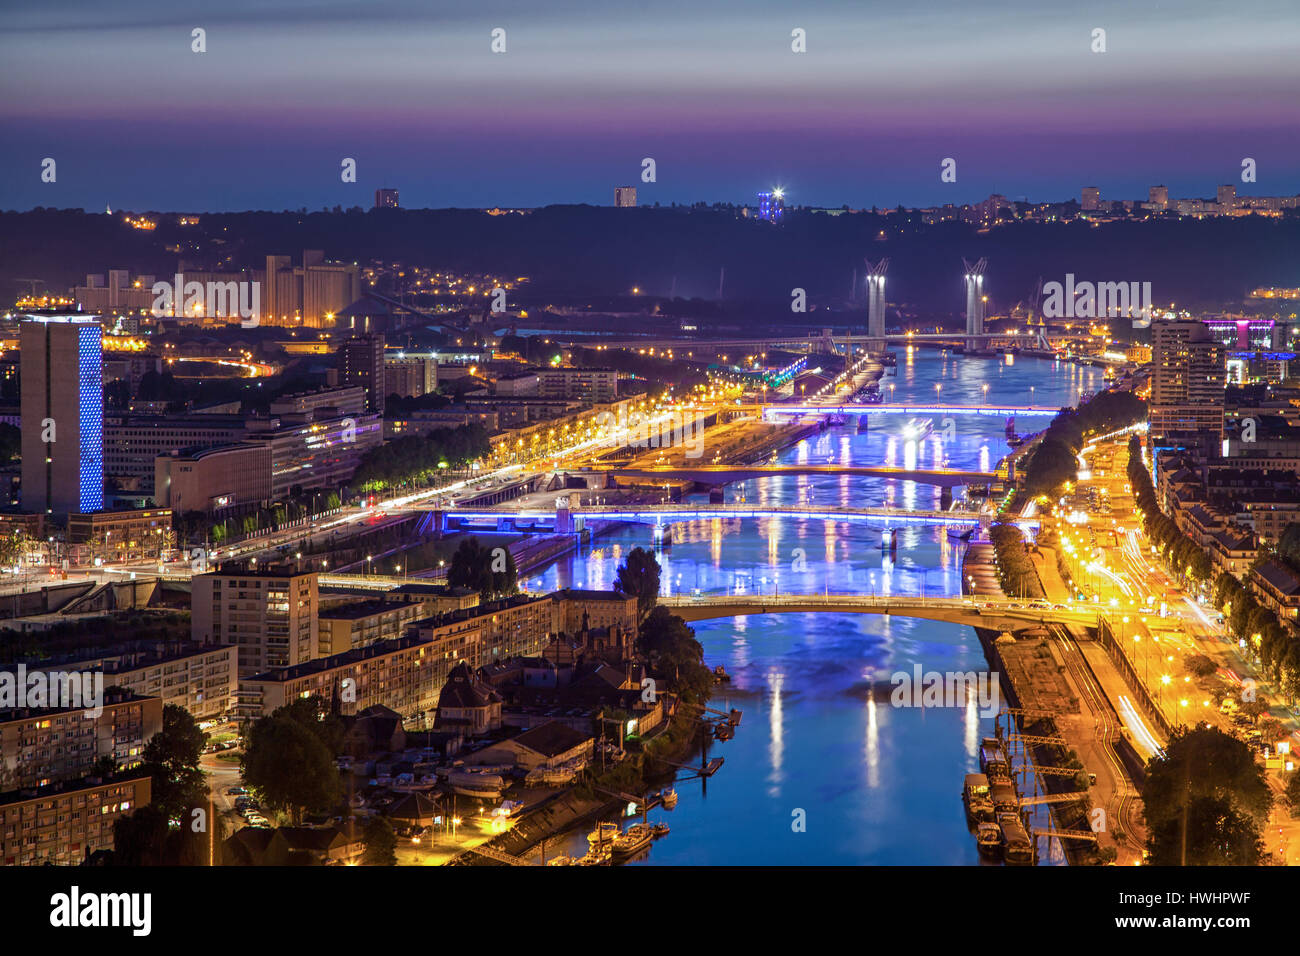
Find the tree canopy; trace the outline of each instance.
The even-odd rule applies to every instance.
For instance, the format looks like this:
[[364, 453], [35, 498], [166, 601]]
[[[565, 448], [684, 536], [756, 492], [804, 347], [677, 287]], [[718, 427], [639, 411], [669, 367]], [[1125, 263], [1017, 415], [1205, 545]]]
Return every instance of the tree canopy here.
[[629, 552], [626, 560], [617, 570], [614, 585], [615, 591], [626, 596], [636, 597], [638, 604], [638, 617], [645, 618], [656, 605], [660, 587], [661, 568], [651, 551], [638, 547]]

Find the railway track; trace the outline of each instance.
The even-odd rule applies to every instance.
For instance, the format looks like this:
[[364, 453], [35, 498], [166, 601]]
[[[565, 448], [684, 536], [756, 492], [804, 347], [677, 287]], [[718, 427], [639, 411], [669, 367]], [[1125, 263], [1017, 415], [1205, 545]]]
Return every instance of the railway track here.
[[1054, 624], [1049, 626], [1062, 650], [1062, 656], [1070, 673], [1084, 698], [1084, 702], [1097, 721], [1097, 735], [1102, 745], [1102, 750], [1115, 784], [1115, 800], [1112, 810], [1127, 837], [1135, 843], [1140, 830], [1140, 822], [1135, 815], [1138, 802], [1131, 792], [1131, 782], [1121, 760], [1116, 753], [1113, 744], [1122, 725], [1117, 713], [1084, 660], [1082, 653], [1064, 627]]

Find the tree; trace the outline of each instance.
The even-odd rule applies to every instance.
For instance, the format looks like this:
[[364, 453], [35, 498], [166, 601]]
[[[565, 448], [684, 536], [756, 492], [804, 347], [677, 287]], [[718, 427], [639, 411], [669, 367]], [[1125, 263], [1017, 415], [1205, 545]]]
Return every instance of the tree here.
[[163, 708], [162, 730], [147, 742], [143, 755], [143, 767], [151, 776], [151, 805], [159, 811], [170, 826], [184, 826], [195, 808], [206, 807], [208, 796], [205, 774], [199, 765], [203, 749], [208, 739], [191, 714], [182, 707], [168, 704]]
[[[342, 791], [335, 759], [336, 751], [324, 742], [333, 734], [316, 697], [294, 702], [255, 722], [247, 735], [248, 742], [241, 763], [244, 780], [270, 809], [289, 813], [296, 823], [305, 812], [319, 812], [330, 809], [340, 800]], [[332, 726], [338, 727], [336, 717]]]
[[679, 697], [689, 702], [706, 699], [712, 684], [712, 676], [703, 662], [703, 648], [695, 637], [695, 633], [682, 618], [673, 614], [666, 607], [655, 607], [641, 624], [638, 640], [639, 649], [646, 655], [654, 669], [663, 674], [672, 675]]
[[1198, 654], [1188, 657], [1184, 665], [1189, 673], [1198, 678], [1204, 678], [1216, 673], [1218, 668], [1214, 661], [1206, 655]]
[[1190, 730], [1179, 727], [1171, 734], [1164, 753], [1150, 759], [1142, 793], [1148, 830], [1148, 849], [1155, 864], [1177, 865], [1185, 853], [1188, 864], [1246, 864], [1259, 840], [1259, 826], [1266, 818], [1273, 799], [1263, 773], [1247, 745], [1215, 728], [1199, 727]]
[[363, 865], [382, 866], [396, 866], [396, 836], [390, 822], [382, 816], [375, 816], [368, 821], [363, 832], [363, 841], [365, 845], [362, 861]]
[[452, 556], [447, 577], [447, 585], [477, 591], [484, 602], [503, 595], [514, 594], [517, 590], [517, 572], [513, 557], [508, 547], [488, 548], [481, 545], [477, 538], [471, 537], [462, 541]]
[[1292, 773], [1287, 783], [1284, 793], [1284, 798], [1289, 811], [1292, 817], [1300, 817], [1300, 773]]
[[1234, 809], [1229, 800], [1207, 796], [1192, 799], [1183, 815], [1162, 820], [1152, 827], [1148, 837], [1149, 863], [1158, 866], [1208, 866], [1219, 865], [1242, 866], [1258, 865], [1263, 855], [1263, 843], [1258, 828], [1249, 815]]
[[644, 620], [656, 604], [660, 586], [661, 569], [652, 552], [637, 547], [630, 552], [625, 562], [617, 570], [614, 586], [616, 592], [637, 599], [638, 617]]

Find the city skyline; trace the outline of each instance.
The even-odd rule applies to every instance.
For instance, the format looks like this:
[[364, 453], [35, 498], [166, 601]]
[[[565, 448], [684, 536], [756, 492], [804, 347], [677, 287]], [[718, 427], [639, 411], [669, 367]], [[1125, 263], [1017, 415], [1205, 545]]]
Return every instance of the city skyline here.
[[[573, 3], [544, 16], [512, 1], [456, 15], [397, 0], [373, 5], [263, 12], [247, 2], [179, 13], [153, 0], [138, 0], [106, 16], [88, 6], [14, 13], [0, 35], [6, 85], [16, 93], [0, 111], [0, 130], [21, 145], [4, 160], [0, 208], [56, 207], [229, 210], [368, 205], [375, 188], [401, 188], [404, 206], [420, 208], [609, 204], [613, 185], [637, 185], [642, 205], [743, 196], [780, 184], [803, 206], [936, 205], [988, 194], [1075, 197], [1081, 185], [1097, 185], [1105, 196], [1138, 198], [1157, 181], [1179, 195], [1212, 195], [1216, 184], [1239, 182], [1242, 159], [1255, 159], [1259, 178], [1241, 191], [1262, 195], [1294, 194], [1300, 179], [1294, 50], [1300, 35], [1284, 4], [1258, 0], [1229, 14], [1206, 2], [1186, 2], [1161, 13], [1134, 12], [1114, 3], [1066, 17], [1017, 2], [986, 12], [952, 4], [931, 12], [863, 11], [841, 4], [816, 12], [729, 5], [705, 16], [687, 5], [593, 12]], [[56, 182], [40, 181], [44, 158], [59, 162]], [[941, 182], [940, 163], [957, 159], [956, 182]], [[357, 160], [356, 182], [341, 182], [340, 163]], [[656, 181], [639, 178], [646, 157], [656, 160]], [[1106, 53], [1093, 53], [1095, 29], [1105, 30]], [[505, 53], [491, 52], [497, 28], [505, 30]], [[792, 51], [794, 30], [804, 30], [804, 53]], [[194, 28], [204, 29], [202, 53], [192, 52]]]

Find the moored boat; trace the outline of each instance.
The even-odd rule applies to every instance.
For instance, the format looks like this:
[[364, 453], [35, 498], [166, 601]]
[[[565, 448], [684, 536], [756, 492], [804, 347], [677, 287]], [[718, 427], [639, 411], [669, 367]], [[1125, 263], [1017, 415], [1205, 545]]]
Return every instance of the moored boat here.
[[615, 839], [612, 849], [612, 858], [614, 862], [619, 862], [629, 859], [649, 845], [654, 838], [654, 831], [648, 824], [634, 824], [625, 832]]
[[678, 795], [674, 788], [670, 787], [660, 792], [660, 798], [664, 807], [671, 810], [678, 804]]
[[994, 807], [988, 778], [983, 774], [968, 774], [965, 778], [963, 794], [963, 799], [968, 817], [972, 821], [993, 821]]
[[1002, 835], [1002, 845], [1004, 860], [1009, 865], [1034, 865], [1034, 845], [1017, 813], [999, 813], [997, 819]]
[[977, 826], [976, 838], [978, 851], [981, 856], [992, 857], [1000, 856], [1002, 851], [1002, 831], [996, 822], [980, 822]]

